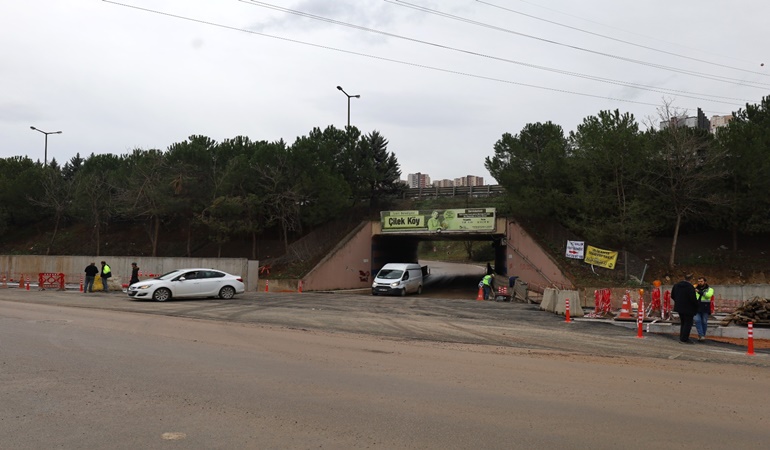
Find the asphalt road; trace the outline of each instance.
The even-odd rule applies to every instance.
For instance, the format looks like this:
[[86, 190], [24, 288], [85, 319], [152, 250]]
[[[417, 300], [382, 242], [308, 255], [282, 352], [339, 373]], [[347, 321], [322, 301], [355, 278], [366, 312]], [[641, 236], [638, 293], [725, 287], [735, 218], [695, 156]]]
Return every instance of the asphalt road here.
[[750, 358], [742, 348], [723, 344], [681, 345], [672, 336], [652, 335], [637, 340], [635, 331], [589, 320], [564, 324], [563, 318], [539, 311], [534, 305], [416, 297], [375, 297], [364, 295], [247, 293], [232, 300], [134, 301], [121, 294], [10, 290], [0, 290], [0, 448], [509, 448], [724, 448], [760, 448], [770, 439], [770, 413], [764, 393], [770, 388], [770, 357], [762, 352]]

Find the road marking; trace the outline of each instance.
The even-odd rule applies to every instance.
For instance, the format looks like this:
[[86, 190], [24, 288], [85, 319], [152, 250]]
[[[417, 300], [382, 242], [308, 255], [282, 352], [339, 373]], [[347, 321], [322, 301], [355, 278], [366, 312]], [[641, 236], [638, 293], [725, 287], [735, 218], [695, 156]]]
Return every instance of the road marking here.
[[161, 436], [163, 440], [181, 440], [186, 438], [186, 433], [178, 432], [167, 432], [162, 434], [162, 436]]

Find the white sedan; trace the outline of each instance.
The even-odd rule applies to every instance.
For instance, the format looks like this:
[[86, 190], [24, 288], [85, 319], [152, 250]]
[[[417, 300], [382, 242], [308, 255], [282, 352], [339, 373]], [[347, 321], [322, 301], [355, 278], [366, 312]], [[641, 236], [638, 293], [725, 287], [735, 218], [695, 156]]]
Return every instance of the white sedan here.
[[234, 295], [245, 292], [245, 287], [242, 278], [219, 270], [200, 268], [181, 269], [166, 273], [156, 278], [139, 281], [129, 286], [127, 291], [129, 296], [135, 299], [151, 299], [162, 302], [174, 298], [217, 297], [224, 299], [232, 299]]

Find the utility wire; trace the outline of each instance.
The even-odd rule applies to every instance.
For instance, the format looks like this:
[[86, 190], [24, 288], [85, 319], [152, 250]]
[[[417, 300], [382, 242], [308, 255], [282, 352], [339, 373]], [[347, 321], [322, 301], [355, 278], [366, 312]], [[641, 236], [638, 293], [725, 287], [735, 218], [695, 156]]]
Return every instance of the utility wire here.
[[532, 15], [519, 11], [501, 6], [481, 0], [475, 0], [479, 3], [495, 8], [541, 21], [570, 29], [591, 35], [645, 49], [702, 63], [744, 72], [759, 75], [766, 77], [770, 77], [768, 74], [745, 69], [692, 57], [660, 49], [632, 42], [571, 26]]
[[[543, 9], [555, 12], [566, 16], [575, 18], [609, 28], [632, 34], [649, 39], [655, 40], [670, 45], [676, 45], [682, 48], [708, 54], [701, 49], [692, 47], [685, 46], [680, 42], [674, 43], [659, 38], [646, 35], [599, 22], [562, 11], [525, 0], [518, 0], [518, 1]], [[747, 63], [756, 63], [752, 61], [727, 55], [715, 54], [717, 56]]]
[[761, 89], [767, 89], [761, 86], [770, 86], [770, 83], [764, 83], [747, 81], [718, 75], [708, 74], [648, 62], [602, 52], [574, 45], [564, 43], [523, 33], [458, 16], [418, 5], [411, 4], [401, 0], [384, 0], [385, 2], [404, 7], [479, 26], [535, 40], [580, 51], [593, 54], [646, 66], [716, 81]]
[[[180, 15], [118, 2], [111, 0], [101, 0], [104, 2], [119, 6], [177, 19], [224, 29], [241, 32], [291, 43], [338, 52], [401, 65], [431, 70], [438, 72], [463, 76], [506, 84], [587, 97], [648, 106], [659, 107], [659, 104], [605, 96], [535, 85], [448, 69], [372, 55], [299, 40], [272, 35], [264, 33]], [[724, 115], [724, 112], [703, 110], [705, 112]]]
[[574, 72], [542, 66], [457, 48], [445, 45], [369, 28], [305, 12], [282, 7], [256, 0], [237, 0], [240, 2], [269, 9], [346, 27], [421, 44], [475, 56], [560, 74], [580, 78], [647, 91], [668, 94], [676, 94], [688, 98], [732, 105], [736, 103], [712, 99], [718, 98], [743, 102], [750, 102], [750, 100], [738, 98], [695, 93], [627, 82]]

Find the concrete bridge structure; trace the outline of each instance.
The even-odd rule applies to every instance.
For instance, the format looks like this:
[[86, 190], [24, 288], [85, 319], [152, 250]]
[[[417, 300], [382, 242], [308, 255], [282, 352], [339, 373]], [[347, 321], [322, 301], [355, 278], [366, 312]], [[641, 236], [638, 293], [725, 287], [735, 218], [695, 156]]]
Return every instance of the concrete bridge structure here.
[[573, 288], [571, 281], [565, 277], [558, 265], [523, 228], [514, 221], [503, 217], [496, 217], [493, 230], [482, 232], [474, 231], [384, 232], [380, 221], [366, 221], [361, 223], [344, 238], [310, 271], [302, 279], [304, 289], [317, 291], [367, 288], [371, 286], [373, 275], [387, 262], [418, 262], [418, 243], [425, 241], [487, 241], [494, 248], [496, 273], [505, 276], [516, 276], [534, 286], [567, 288]]

